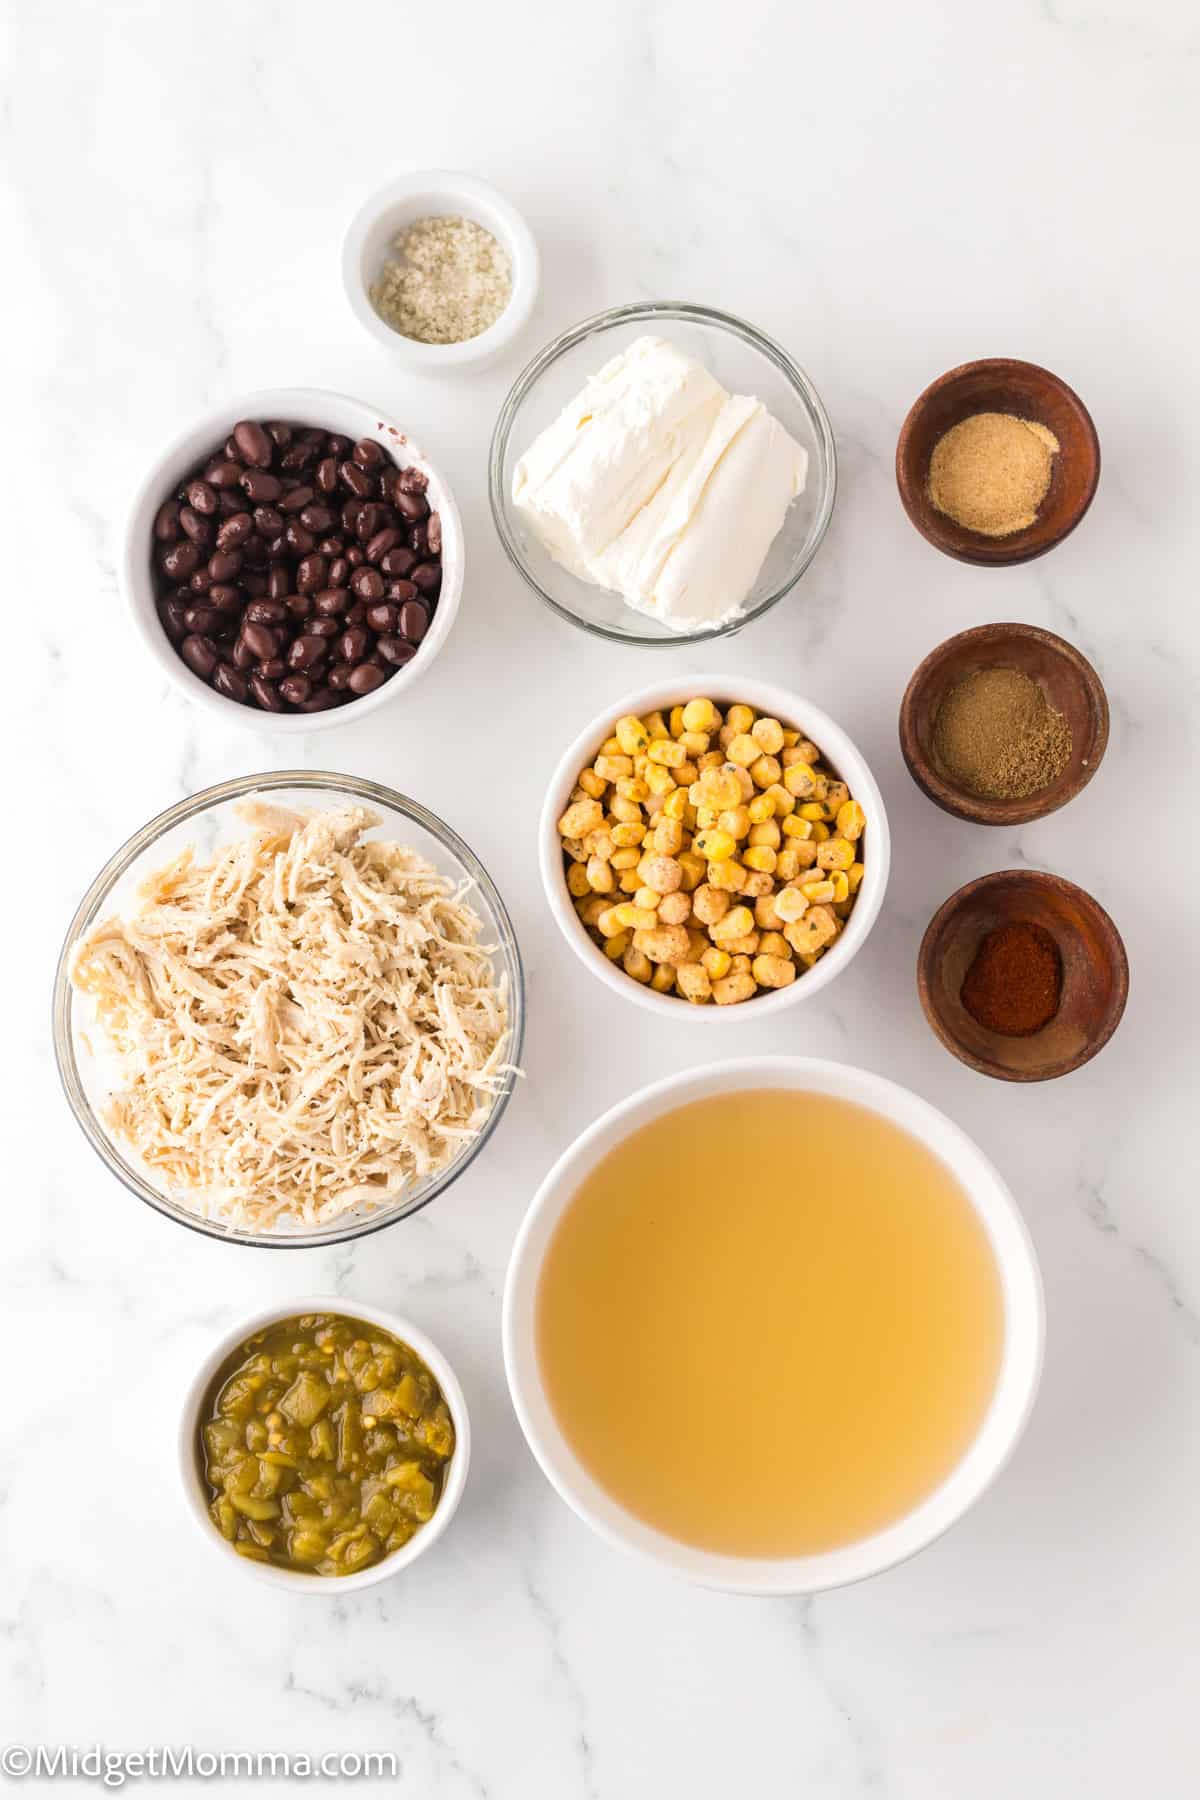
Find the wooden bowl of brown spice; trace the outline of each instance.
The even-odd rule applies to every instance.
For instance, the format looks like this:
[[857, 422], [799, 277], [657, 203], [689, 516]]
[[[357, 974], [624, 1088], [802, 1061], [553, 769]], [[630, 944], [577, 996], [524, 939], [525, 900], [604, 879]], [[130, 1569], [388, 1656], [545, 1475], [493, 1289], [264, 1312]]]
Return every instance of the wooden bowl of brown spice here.
[[1124, 943], [1112, 919], [1089, 894], [1059, 876], [1032, 870], [1009, 870], [987, 875], [962, 887], [945, 902], [928, 925], [918, 953], [918, 992], [927, 1020], [945, 1047], [970, 1068], [994, 1078], [1023, 1082], [1048, 1080], [1074, 1071], [1095, 1056], [1117, 1029], [1126, 1003], [1130, 975]]
[[1032, 625], [1017, 622], [982, 625], [947, 639], [928, 655], [913, 674], [900, 704], [899, 731], [902, 754], [915, 783], [943, 810], [972, 823], [1009, 827], [1045, 817], [1074, 799], [1094, 776], [1107, 746], [1110, 713], [1102, 682], [1087, 658], [1063, 638]]
[[983, 566], [1008, 566], [1040, 556], [1062, 541], [1082, 519], [1095, 495], [1100, 469], [1099, 440], [1090, 414], [1077, 394], [1056, 375], [1037, 365], [1010, 358], [989, 358], [958, 366], [939, 377], [916, 399], [902, 426], [896, 450], [896, 474], [901, 500], [912, 523], [933, 546], [956, 559]]

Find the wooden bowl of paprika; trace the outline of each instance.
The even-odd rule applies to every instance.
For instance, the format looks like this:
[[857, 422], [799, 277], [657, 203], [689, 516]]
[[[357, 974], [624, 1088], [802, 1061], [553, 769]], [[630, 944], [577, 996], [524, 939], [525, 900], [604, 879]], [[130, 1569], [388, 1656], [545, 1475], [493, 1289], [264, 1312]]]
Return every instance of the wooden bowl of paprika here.
[[1008, 870], [987, 875], [962, 887], [943, 904], [928, 925], [918, 953], [918, 991], [927, 1020], [947, 1050], [978, 1073], [1010, 1081], [1042, 1081], [1070, 1073], [1094, 1057], [1116, 1030], [1126, 1003], [1129, 979], [1127, 953], [1115, 924], [1101, 906], [1083, 890], [1059, 876], [1031, 870]]

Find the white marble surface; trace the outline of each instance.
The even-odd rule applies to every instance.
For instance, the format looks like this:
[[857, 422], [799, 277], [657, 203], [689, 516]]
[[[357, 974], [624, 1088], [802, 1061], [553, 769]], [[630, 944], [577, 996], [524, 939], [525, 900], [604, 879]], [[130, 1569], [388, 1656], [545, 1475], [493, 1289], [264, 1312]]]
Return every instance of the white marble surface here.
[[[4, 1307], [2, 1736], [84, 1746], [395, 1750], [402, 1795], [534, 1800], [781, 1795], [1178, 1800], [1195, 1793], [1200, 1375], [1200, 1208], [1196, 1200], [1196, 607], [1197, 27], [1185, 0], [999, 0], [981, 7], [637, 4], [395, 7], [9, 3], [3, 37], [4, 413], [7, 800]], [[524, 352], [586, 311], [649, 295], [731, 307], [778, 336], [809, 369], [835, 420], [843, 485], [828, 542], [795, 597], [726, 648], [729, 673], [770, 671], [839, 716], [873, 761], [892, 815], [896, 867], [883, 918], [851, 973], [789, 1023], [744, 1026], [744, 1049], [823, 1051], [902, 1078], [972, 1132], [1013, 1183], [1043, 1259], [1049, 1310], [1048, 1366], [1036, 1416], [1012, 1466], [978, 1510], [932, 1550], [886, 1578], [807, 1602], [736, 1601], [678, 1587], [605, 1549], [555, 1500], [524, 1449], [504, 1389], [497, 1329], [506, 1251], [538, 1177], [584, 1121], [646, 1079], [709, 1054], [707, 1038], [652, 1026], [599, 989], [557, 941], [534, 876], [534, 823], [545, 774], [578, 721], [665, 665], [662, 656], [594, 645], [544, 612], [502, 561], [485, 504], [485, 453], [493, 416]], [[157, 809], [221, 777], [285, 761], [253, 728], [218, 729], [169, 689], [127, 639], [114, 573], [122, 510], [147, 457], [189, 415], [236, 391], [285, 382], [330, 386], [380, 401], [439, 456], [462, 500], [471, 562], [462, 614], [442, 659], [404, 706], [297, 744], [297, 761], [372, 775], [428, 801], [470, 839], [510, 899], [529, 969], [528, 1081], [481, 1165], [428, 1213], [339, 1254], [239, 1252], [176, 1230], [109, 1181], [65, 1113], [45, 1029], [52, 962], [70, 910], [101, 860]], [[444, 1545], [401, 1580], [331, 1602], [278, 1599], [204, 1556], [176, 1496], [170, 1442], [180, 1384], [218, 1326], [255, 1303], [321, 1287], [411, 1310], [458, 1362], [474, 1413], [478, 1453], [464, 1507]], [[931, 911], [961, 880], [1016, 861], [1065, 872], [1111, 908], [1133, 958], [1132, 1000], [1118, 1038], [1095, 1064], [1061, 1083], [1023, 1089], [987, 1082], [950, 1060], [924, 1027], [912, 979], [917, 942]], [[1061, 630], [1100, 666], [1114, 709], [1107, 766], [1069, 812], [1018, 833], [971, 829], [937, 813], [909, 782], [896, 750], [896, 704], [913, 665], [950, 631], [1002, 617]], [[893, 489], [894, 437], [914, 393], [945, 366], [982, 354], [1024, 355], [1061, 371], [1094, 409], [1106, 463], [1094, 512], [1066, 546], [1023, 571], [973, 571], [939, 557], [910, 530]], [[518, 355], [484, 376], [406, 377], [354, 328], [338, 285], [339, 235], [367, 188], [422, 161], [486, 174], [525, 209], [545, 253], [544, 295]], [[681, 675], [713, 660], [680, 651]]]

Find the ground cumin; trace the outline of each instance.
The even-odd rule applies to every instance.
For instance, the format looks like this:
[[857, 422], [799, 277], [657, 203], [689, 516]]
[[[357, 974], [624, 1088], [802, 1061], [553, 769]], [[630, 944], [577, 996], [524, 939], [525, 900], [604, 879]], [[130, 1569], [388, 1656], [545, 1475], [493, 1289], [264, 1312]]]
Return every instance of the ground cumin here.
[[961, 1003], [975, 1021], [989, 1031], [1008, 1037], [1029, 1036], [1041, 1030], [1057, 1013], [1061, 997], [1062, 970], [1060, 952], [1051, 934], [1044, 927], [1023, 920], [997, 926], [983, 938], [961, 987]]
[[1033, 524], [1050, 485], [1054, 456], [1060, 448], [1057, 438], [1045, 425], [1009, 414], [989, 411], [968, 416], [943, 434], [932, 449], [927, 493], [934, 507], [963, 527], [989, 537], [1006, 537]]
[[934, 721], [934, 753], [945, 777], [983, 798], [1026, 798], [1054, 782], [1068, 765], [1072, 749], [1072, 733], [1066, 718], [1050, 705], [1038, 683], [1016, 668], [997, 667], [976, 670], [953, 687], [941, 702]]

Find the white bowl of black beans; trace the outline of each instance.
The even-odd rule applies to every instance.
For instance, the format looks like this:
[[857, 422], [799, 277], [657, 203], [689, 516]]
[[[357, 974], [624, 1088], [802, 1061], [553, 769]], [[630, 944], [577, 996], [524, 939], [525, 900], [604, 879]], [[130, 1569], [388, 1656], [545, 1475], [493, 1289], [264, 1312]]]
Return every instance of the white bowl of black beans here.
[[322, 390], [278, 389], [239, 396], [189, 427], [158, 458], [138, 491], [127, 526], [122, 574], [126, 597], [140, 637], [164, 673], [188, 698], [226, 719], [279, 734], [304, 733], [363, 716], [405, 690], [429, 667], [450, 632], [460, 601], [465, 561], [459, 512], [443, 476], [395, 422], [358, 400]]

